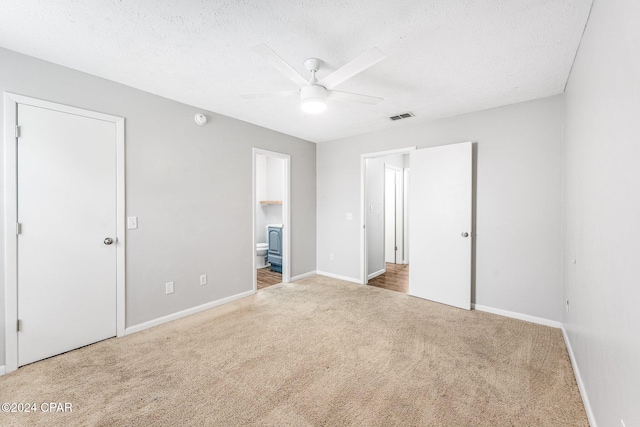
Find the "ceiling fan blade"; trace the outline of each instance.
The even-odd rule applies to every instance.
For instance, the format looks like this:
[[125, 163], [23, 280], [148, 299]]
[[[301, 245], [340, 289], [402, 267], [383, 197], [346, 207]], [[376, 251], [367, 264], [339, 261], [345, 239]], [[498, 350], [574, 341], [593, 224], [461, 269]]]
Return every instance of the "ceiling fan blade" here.
[[369, 104], [375, 105], [376, 104], [383, 100], [383, 98], [376, 97], [358, 94], [340, 91], [330, 90], [328, 93], [328, 98], [333, 99], [351, 101]]
[[245, 94], [241, 94], [240, 97], [246, 99], [274, 98], [281, 97], [285, 97], [297, 95], [299, 94], [299, 90], [290, 90], [288, 91], [271, 92], [261, 93]]
[[348, 79], [383, 60], [387, 56], [381, 51], [375, 47], [363, 53], [351, 61], [319, 81], [318, 84], [327, 88], [332, 88], [338, 85]]
[[280, 72], [299, 86], [304, 86], [309, 84], [308, 81], [288, 64], [278, 55], [265, 44], [260, 44], [251, 48], [252, 50]]

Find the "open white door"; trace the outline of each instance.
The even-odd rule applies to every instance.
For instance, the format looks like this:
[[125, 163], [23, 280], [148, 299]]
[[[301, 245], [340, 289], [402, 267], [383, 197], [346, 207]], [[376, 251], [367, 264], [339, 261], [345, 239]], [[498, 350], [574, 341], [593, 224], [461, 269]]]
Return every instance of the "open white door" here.
[[409, 213], [411, 219], [410, 240], [410, 258], [409, 294], [434, 301], [469, 310], [471, 305], [472, 175], [472, 142], [467, 142], [412, 151], [410, 157], [412, 176]]

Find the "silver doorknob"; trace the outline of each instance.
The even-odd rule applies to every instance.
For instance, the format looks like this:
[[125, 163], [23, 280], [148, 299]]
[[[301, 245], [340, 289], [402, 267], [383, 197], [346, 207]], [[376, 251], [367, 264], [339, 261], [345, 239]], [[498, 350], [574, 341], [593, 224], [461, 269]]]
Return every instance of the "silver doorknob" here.
[[469, 236], [469, 233], [465, 232], [461, 233], [462, 237], [466, 237], [465, 238]]
[[105, 245], [109, 245], [113, 244], [114, 240], [112, 238], [108, 237], [104, 239], [104, 243]]

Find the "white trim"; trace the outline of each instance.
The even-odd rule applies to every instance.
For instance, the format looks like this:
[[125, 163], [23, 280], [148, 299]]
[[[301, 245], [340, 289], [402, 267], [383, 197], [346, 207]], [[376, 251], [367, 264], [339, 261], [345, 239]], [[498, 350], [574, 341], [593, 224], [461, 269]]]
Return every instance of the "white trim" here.
[[256, 219], [255, 215], [257, 207], [256, 194], [256, 156], [259, 154], [284, 160], [283, 176], [284, 186], [282, 205], [282, 217], [283, 229], [282, 233], [283, 241], [283, 255], [282, 278], [283, 283], [289, 283], [291, 280], [290, 273], [291, 269], [290, 254], [291, 241], [290, 208], [290, 194], [291, 180], [290, 178], [291, 156], [287, 154], [281, 153], [253, 147], [252, 152], [252, 240], [252, 253], [253, 279], [254, 291], [257, 291], [257, 271], [255, 263], [256, 253]]
[[125, 123], [124, 118], [33, 98], [4, 91], [4, 162], [5, 174], [4, 178], [5, 210], [4, 236], [5, 255], [5, 372], [12, 372], [18, 368], [18, 337], [15, 325], [17, 321], [17, 238], [15, 230], [17, 219], [17, 156], [15, 130], [17, 123], [17, 112], [18, 104], [28, 105], [110, 122], [116, 124], [116, 189], [117, 193], [116, 206], [116, 302], [116, 336], [123, 336], [125, 331], [125, 250], [126, 246], [125, 217]]
[[366, 233], [366, 160], [372, 158], [382, 157], [395, 154], [405, 154], [417, 149], [417, 146], [410, 146], [408, 147], [395, 149], [361, 154], [361, 165], [360, 200], [361, 213], [360, 242], [360, 279], [359, 283], [363, 284], [367, 284], [368, 280], [367, 250]]
[[386, 267], [376, 272], [372, 273], [368, 275], [368, 280], [370, 280], [385, 273], [386, 273]]
[[595, 417], [587, 395], [586, 388], [582, 379], [574, 353], [567, 333], [563, 324], [561, 328], [565, 343], [566, 347], [568, 351], [571, 363], [579, 390], [582, 398], [589, 424], [592, 427], [597, 427]]
[[403, 171], [403, 220], [404, 224], [403, 231], [403, 257], [402, 264], [409, 265], [409, 236], [408, 238], [409, 222], [408, 224], [409, 216], [408, 214], [409, 210], [409, 176], [410, 168], [404, 168]]
[[350, 282], [359, 284], [363, 284], [361, 280], [345, 276], [343, 276], [331, 273], [319, 271], [317, 271], [316, 274], [336, 279]]
[[314, 270], [306, 273], [291, 277], [291, 282], [292, 282], [306, 278], [317, 274], [316, 270]]
[[396, 149], [381, 151], [361, 154], [361, 158], [371, 158], [384, 157], [389, 155], [400, 154], [405, 154], [417, 149], [417, 146], [410, 146], [408, 147], [400, 148]]
[[18, 341], [16, 328], [17, 314], [17, 238], [15, 227], [17, 222], [17, 194], [16, 190], [17, 180], [17, 151], [15, 133], [15, 128], [17, 124], [17, 101], [9, 94], [5, 92], [4, 97], [4, 205], [4, 239], [5, 257], [4, 261], [5, 273], [5, 372], [11, 372], [17, 369]]
[[5, 365], [0, 365], [0, 376], [5, 375], [6, 373]]
[[125, 335], [128, 335], [156, 326], [191, 315], [219, 306], [248, 296], [254, 295], [256, 293], [253, 289], [245, 292], [228, 297], [213, 301], [165, 316], [130, 327], [125, 329]]
[[470, 308], [476, 310], [499, 315], [520, 320], [552, 327], [555, 328], [562, 328], [562, 324], [561, 322], [543, 318], [520, 313], [495, 308], [476, 304], [472, 303]]

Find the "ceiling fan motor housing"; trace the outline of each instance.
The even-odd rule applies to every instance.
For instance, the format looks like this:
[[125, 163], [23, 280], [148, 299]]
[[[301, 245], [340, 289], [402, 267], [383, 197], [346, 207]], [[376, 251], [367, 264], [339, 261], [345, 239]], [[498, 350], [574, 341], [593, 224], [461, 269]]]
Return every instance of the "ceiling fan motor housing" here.
[[325, 87], [315, 84], [317, 85], [312, 85], [304, 86], [300, 89], [301, 99], [304, 102], [308, 100], [320, 100], [324, 101], [327, 97], [327, 91]]

